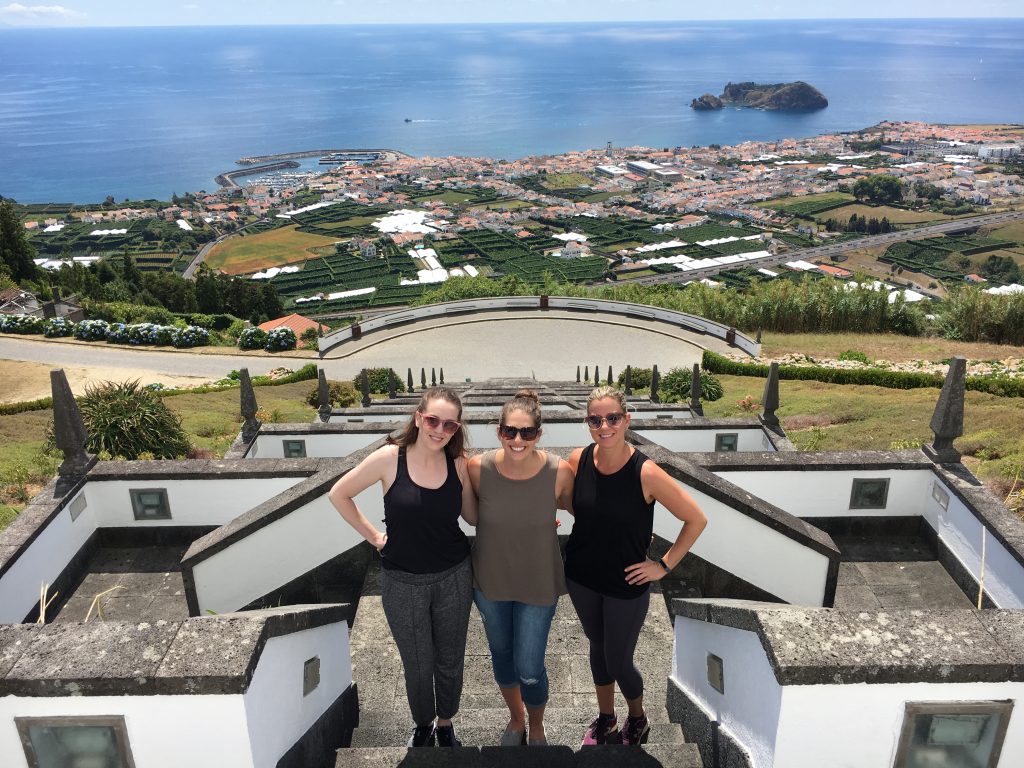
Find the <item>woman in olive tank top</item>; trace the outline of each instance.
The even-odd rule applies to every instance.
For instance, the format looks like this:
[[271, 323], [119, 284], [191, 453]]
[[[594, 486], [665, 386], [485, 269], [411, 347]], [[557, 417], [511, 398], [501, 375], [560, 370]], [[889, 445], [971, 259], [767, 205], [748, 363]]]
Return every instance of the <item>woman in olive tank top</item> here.
[[556, 507], [568, 508], [571, 500], [573, 477], [568, 464], [555, 455], [535, 449], [541, 433], [541, 414], [538, 396], [532, 390], [522, 390], [504, 406], [497, 431], [502, 448], [470, 459], [469, 476], [479, 497], [476, 541], [473, 549], [474, 599], [482, 618], [492, 658], [494, 676], [510, 712], [510, 720], [499, 742], [504, 746], [547, 744], [542, 717], [548, 698], [548, 680], [544, 662], [548, 634], [559, 596], [566, 593], [562, 560], [556, 533]]
[[[566, 547], [566, 581], [569, 594], [590, 644], [590, 663], [600, 711], [583, 738], [583, 745], [616, 742], [634, 746], [645, 742], [650, 727], [643, 706], [643, 680], [632, 659], [649, 605], [649, 583], [659, 580], [681, 561], [708, 522], [696, 503], [671, 476], [624, 440], [630, 420], [623, 394], [609, 386], [596, 388], [588, 398], [586, 421], [593, 443], [573, 452], [568, 460], [575, 473], [573, 500], [574, 526]], [[655, 501], [684, 524], [664, 557], [652, 561], [647, 555], [653, 531]], [[614, 690], [617, 683], [630, 709], [620, 738], [614, 707]]]

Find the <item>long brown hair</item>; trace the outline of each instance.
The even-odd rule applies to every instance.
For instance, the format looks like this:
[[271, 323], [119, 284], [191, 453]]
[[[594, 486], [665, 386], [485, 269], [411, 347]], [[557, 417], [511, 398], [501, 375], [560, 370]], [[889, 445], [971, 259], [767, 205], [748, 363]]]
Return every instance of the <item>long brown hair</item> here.
[[542, 423], [542, 417], [540, 403], [538, 394], [533, 389], [520, 389], [512, 398], [503, 405], [499, 424], [504, 425], [509, 414], [514, 411], [521, 411], [527, 414], [533, 421], [535, 427], [540, 427]]
[[[437, 386], [424, 391], [416, 410], [422, 414], [432, 400], [443, 400], [456, 406], [458, 413], [456, 419], [461, 422], [462, 418], [462, 403], [457, 393], [452, 389], [442, 386]], [[403, 447], [407, 447], [416, 443], [419, 431], [414, 413], [399, 434], [387, 439], [391, 443]], [[454, 434], [445, 446], [445, 453], [452, 458], [457, 458], [465, 455], [468, 444], [468, 437], [464, 426], [460, 426], [459, 430]]]

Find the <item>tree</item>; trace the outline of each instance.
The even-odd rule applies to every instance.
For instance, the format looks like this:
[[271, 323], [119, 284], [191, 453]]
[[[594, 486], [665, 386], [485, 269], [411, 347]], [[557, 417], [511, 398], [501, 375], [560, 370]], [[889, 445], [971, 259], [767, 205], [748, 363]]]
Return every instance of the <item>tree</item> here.
[[271, 319], [281, 317], [284, 313], [284, 308], [275, 287], [268, 282], [262, 285], [261, 292], [263, 312]]
[[902, 185], [897, 177], [886, 174], [880, 174], [869, 177], [858, 179], [851, 190], [858, 199], [866, 199], [879, 203], [891, 203], [901, 201], [903, 196]]
[[133, 257], [128, 252], [126, 247], [122, 264], [122, 277], [124, 282], [136, 290], [141, 290], [143, 285], [141, 272], [138, 268]]
[[20, 283], [28, 280], [37, 279], [40, 275], [40, 269], [34, 264], [35, 250], [29, 241], [11, 202], [4, 199], [0, 204], [0, 270], [6, 271], [15, 282]]
[[992, 254], [987, 258], [980, 268], [980, 274], [990, 281], [1007, 284], [1021, 282], [1021, 270], [1012, 257]]

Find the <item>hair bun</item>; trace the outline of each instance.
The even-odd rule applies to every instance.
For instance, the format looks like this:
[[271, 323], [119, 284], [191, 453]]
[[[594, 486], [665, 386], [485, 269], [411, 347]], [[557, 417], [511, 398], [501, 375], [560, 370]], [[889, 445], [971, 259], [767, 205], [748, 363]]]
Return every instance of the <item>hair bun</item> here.
[[539, 404], [539, 396], [536, 391], [526, 388], [517, 391], [514, 396], [514, 399], [527, 399]]

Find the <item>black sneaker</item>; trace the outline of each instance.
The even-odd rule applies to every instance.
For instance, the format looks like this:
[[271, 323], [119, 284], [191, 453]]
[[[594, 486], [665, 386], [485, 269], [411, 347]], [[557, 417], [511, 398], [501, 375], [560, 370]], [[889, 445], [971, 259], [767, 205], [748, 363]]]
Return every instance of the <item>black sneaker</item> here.
[[433, 723], [423, 726], [418, 726], [414, 728], [407, 743], [407, 747], [431, 747], [435, 745], [435, 725]]
[[622, 734], [622, 743], [625, 745], [632, 745], [637, 746], [646, 742], [650, 731], [650, 724], [645, 714], [638, 717], [628, 716]]
[[461, 742], [457, 739], [452, 724], [445, 726], [437, 726], [435, 730], [437, 743], [437, 747], [462, 747]]

